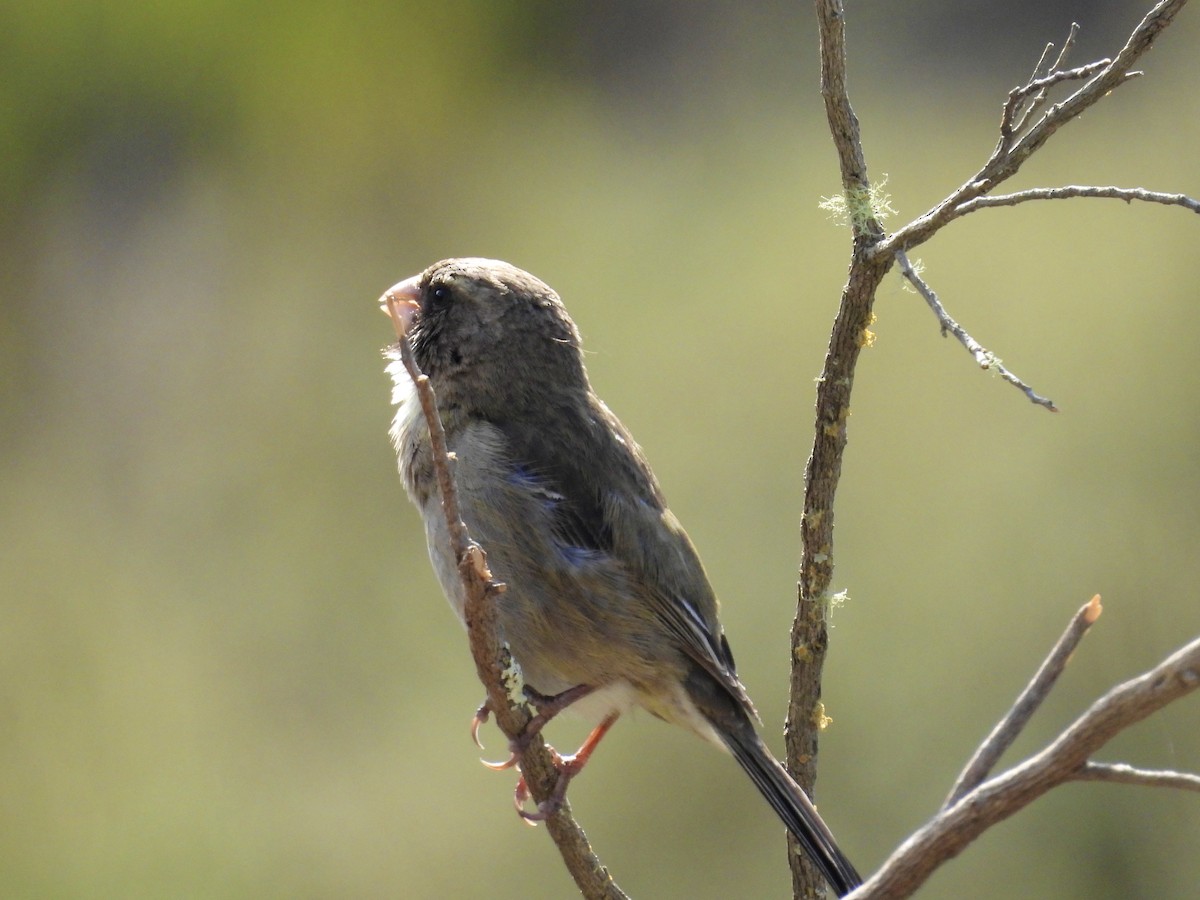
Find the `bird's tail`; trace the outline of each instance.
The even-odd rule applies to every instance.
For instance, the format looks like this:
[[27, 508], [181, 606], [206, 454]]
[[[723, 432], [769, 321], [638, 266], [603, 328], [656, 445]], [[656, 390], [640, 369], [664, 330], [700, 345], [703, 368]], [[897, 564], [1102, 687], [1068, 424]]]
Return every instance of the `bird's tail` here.
[[788, 829], [800, 843], [838, 896], [844, 896], [863, 883], [861, 877], [838, 846], [830, 830], [819, 816], [812, 802], [765, 746], [750, 722], [746, 721], [744, 727], [720, 731], [722, 740]]

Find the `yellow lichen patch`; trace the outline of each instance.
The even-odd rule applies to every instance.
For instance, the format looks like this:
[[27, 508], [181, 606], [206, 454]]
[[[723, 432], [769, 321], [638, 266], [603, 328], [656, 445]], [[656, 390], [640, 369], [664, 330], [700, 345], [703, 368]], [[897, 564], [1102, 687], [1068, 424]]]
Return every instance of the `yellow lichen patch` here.
[[813, 724], [820, 730], [824, 730], [833, 722], [832, 718], [826, 715], [826, 709], [823, 703], [818, 701], [813, 711]]

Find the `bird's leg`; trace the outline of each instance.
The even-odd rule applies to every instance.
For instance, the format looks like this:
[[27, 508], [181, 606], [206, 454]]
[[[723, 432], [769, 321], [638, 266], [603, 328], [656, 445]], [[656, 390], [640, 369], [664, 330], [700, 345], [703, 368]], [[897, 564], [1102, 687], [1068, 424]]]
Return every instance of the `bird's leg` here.
[[538, 805], [536, 810], [532, 812], [526, 811], [524, 807], [530, 796], [526, 781], [523, 774], [518, 782], [514, 795], [514, 801], [519, 815], [528, 822], [532, 823], [544, 820], [555, 813], [561, 808], [569, 783], [581, 772], [599, 743], [619, 717], [619, 713], [614, 712], [609, 715], [592, 731], [576, 753], [565, 758], [554, 752], [554, 763], [558, 773], [558, 779], [549, 797]]
[[[543, 695], [526, 684], [524, 692], [536, 711], [520, 735], [510, 742], [510, 758], [501, 762], [482, 761], [487, 766], [498, 771], [513, 767], [529, 744], [548, 722], [573, 703], [593, 692], [595, 687], [581, 683], [554, 695]], [[479, 728], [487, 721], [491, 711], [490, 700], [485, 700], [473, 717], [470, 734], [478, 747], [484, 749], [478, 737]]]
[[592, 693], [595, 689], [593, 685], [579, 684], [554, 695], [543, 695], [528, 685], [524, 686], [524, 692], [536, 711], [519, 739], [523, 749], [527, 746], [532, 737], [539, 733], [548, 722], [573, 703]]

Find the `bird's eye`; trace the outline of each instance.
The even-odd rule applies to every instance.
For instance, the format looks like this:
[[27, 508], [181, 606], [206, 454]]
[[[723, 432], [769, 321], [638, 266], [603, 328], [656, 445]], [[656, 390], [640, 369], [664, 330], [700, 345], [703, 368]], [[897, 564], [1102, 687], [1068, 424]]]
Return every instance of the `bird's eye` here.
[[436, 285], [431, 291], [431, 295], [434, 301], [441, 303], [443, 303], [449, 299], [450, 291], [448, 287], [444, 285]]

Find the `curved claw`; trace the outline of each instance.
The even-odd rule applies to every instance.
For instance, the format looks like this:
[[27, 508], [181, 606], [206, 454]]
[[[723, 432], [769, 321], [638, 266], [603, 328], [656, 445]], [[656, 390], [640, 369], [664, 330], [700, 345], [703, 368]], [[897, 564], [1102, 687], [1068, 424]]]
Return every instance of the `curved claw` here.
[[517, 813], [525, 823], [531, 827], [536, 827], [537, 822], [544, 820], [547, 816], [543, 814], [540, 804], [536, 812], [527, 812], [524, 807], [530, 798], [530, 794], [524, 776], [521, 776], [517, 783], [514, 793], [514, 803]]
[[[490, 704], [486, 699], [473, 716], [471, 727], [471, 737], [478, 748], [483, 750], [484, 746], [480, 740], [478, 733], [481, 726], [487, 722], [490, 716]], [[510, 757], [504, 761], [494, 762], [482, 759], [479, 761], [485, 766], [496, 771], [502, 771], [513, 767], [520, 761], [517, 748], [510, 747]]]
[[487, 722], [490, 715], [490, 706], [486, 699], [473, 716], [471, 726], [471, 735], [472, 739], [478, 748], [482, 750], [484, 746], [479, 738], [479, 730], [481, 726]]
[[[519, 738], [517, 748], [511, 748], [513, 753], [520, 753], [531, 739], [538, 734], [546, 723], [577, 700], [589, 694], [594, 690], [593, 686], [580, 684], [568, 689], [556, 695], [543, 695], [527, 686], [524, 691], [528, 697], [541, 711], [530, 719], [525, 731]], [[471, 724], [471, 737], [477, 747], [482, 750], [484, 746], [479, 738], [479, 730], [489, 719], [491, 711], [490, 701], [485, 699], [474, 714]], [[513, 762], [502, 765], [487, 763], [490, 767], [509, 768]]]
[[[524, 775], [519, 778], [514, 794], [514, 801], [518, 815], [529, 824], [543, 821], [552, 816], [562, 808], [568, 786], [573, 778], [582, 771], [599, 742], [616, 721], [619, 713], [610, 713], [593, 731], [574, 755], [563, 757], [549, 747], [557, 774], [557, 780], [549, 796], [538, 804], [534, 811], [526, 811], [525, 806], [531, 797]], [[498, 768], [505, 768], [517, 761], [518, 750], [514, 747], [513, 755], [508, 764], [494, 766]]]
[[550, 795], [543, 801], [537, 804], [535, 809], [531, 811], [525, 809], [526, 803], [532, 798], [523, 774], [518, 782], [514, 795], [515, 806], [518, 814], [527, 824], [534, 825], [551, 817], [562, 808], [569, 783], [583, 767], [578, 755], [563, 757], [549, 747], [552, 756], [554, 766], [558, 773], [556, 784]]
[[560, 776], [560, 780], [551, 796], [545, 801], [539, 803], [533, 811], [526, 810], [525, 805], [530, 799], [530, 793], [523, 775], [518, 782], [514, 794], [514, 803], [517, 813], [525, 823], [532, 827], [536, 826], [538, 822], [545, 821], [561, 809], [565, 796], [566, 785], [570, 781], [570, 776]]
[[532, 812], [524, 809], [523, 807], [518, 807], [517, 812], [520, 818], [531, 827], [535, 827], [538, 823], [546, 820], [559, 811], [561, 807], [561, 801], [553, 800], [549, 800], [541, 804]]
[[507, 769], [512, 768], [517, 765], [519, 761], [519, 756], [514, 751], [506, 761], [495, 762], [482, 759], [480, 761], [484, 766], [495, 771], [503, 771]]

